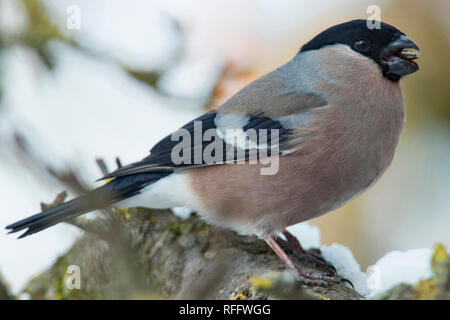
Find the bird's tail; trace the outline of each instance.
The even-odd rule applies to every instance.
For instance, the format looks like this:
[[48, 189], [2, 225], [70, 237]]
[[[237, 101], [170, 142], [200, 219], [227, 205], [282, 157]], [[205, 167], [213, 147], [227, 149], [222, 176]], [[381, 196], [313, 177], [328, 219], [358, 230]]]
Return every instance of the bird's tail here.
[[172, 171], [164, 171], [160, 172], [143, 173], [120, 177], [115, 179], [104, 185], [82, 196], [51, 208], [7, 226], [10, 231], [9, 233], [14, 233], [26, 229], [28, 230], [18, 238], [21, 238], [36, 233], [56, 224], [65, 221], [72, 219], [78, 216], [91, 211], [105, 208], [116, 202], [133, 196], [139, 193], [141, 189], [170, 174]]

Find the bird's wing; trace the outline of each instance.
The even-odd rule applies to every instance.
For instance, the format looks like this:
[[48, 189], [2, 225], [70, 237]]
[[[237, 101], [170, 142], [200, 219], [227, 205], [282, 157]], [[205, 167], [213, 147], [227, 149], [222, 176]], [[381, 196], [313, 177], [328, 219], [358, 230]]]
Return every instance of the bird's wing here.
[[307, 129], [311, 124], [310, 110], [327, 104], [323, 98], [310, 92], [301, 92], [285, 86], [281, 77], [272, 72], [250, 84], [231, 98], [217, 111], [211, 111], [193, 120], [160, 141], [150, 151], [150, 155], [140, 161], [118, 169], [101, 179], [117, 177], [139, 173], [166, 170], [170, 170], [253, 160], [262, 157], [271, 156], [274, 152], [284, 154], [290, 153], [301, 145], [301, 141], [294, 133], [303, 128]]

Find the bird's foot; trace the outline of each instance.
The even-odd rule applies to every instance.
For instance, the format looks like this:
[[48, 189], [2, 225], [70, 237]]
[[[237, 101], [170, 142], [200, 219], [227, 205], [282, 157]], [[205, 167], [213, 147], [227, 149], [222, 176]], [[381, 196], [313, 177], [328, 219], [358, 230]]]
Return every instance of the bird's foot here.
[[308, 272], [304, 271], [296, 266], [293, 268], [296, 272], [300, 282], [306, 285], [311, 286], [317, 286], [328, 287], [334, 284], [339, 284], [341, 283], [350, 285], [353, 290], [354, 287], [351, 281], [347, 279], [334, 274], [318, 272]]
[[[313, 286], [323, 286], [328, 287], [333, 284], [343, 283], [348, 284], [353, 288], [354, 288], [353, 284], [347, 279], [336, 275], [336, 272], [333, 266], [334, 272], [308, 272], [303, 270], [295, 263], [291, 259], [285, 251], [284, 251], [273, 237], [267, 237], [263, 239], [266, 241], [266, 242], [275, 252], [286, 265], [297, 273], [300, 282], [306, 285]], [[300, 246], [298, 250], [302, 250], [303, 254], [308, 252], [304, 250], [298, 242], [295, 237], [295, 243], [291, 238], [291, 245]], [[289, 233], [284, 233], [289, 243], [289, 239], [293, 236]], [[317, 259], [318, 262], [322, 259]], [[324, 259], [324, 261], [328, 264]]]

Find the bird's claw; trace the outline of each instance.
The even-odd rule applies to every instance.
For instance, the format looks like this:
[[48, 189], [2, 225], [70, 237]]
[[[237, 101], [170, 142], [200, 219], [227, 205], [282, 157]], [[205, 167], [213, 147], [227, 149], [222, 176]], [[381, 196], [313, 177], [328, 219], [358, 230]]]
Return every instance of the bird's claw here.
[[337, 284], [342, 283], [350, 285], [354, 291], [354, 287], [351, 281], [343, 277], [338, 276], [334, 274], [328, 273], [310, 272], [306, 272], [297, 270], [298, 278], [299, 276], [299, 281], [306, 285], [311, 285], [315, 286], [328, 287], [333, 283]]
[[342, 283], [350, 285], [352, 290], [355, 290], [354, 287], [353, 283], [348, 279], [343, 277], [340, 277]]

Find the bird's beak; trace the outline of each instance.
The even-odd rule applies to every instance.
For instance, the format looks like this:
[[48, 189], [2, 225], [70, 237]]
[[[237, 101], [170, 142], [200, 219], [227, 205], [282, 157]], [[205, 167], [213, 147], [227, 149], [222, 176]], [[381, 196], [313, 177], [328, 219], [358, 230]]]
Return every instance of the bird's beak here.
[[384, 66], [388, 69], [387, 73], [400, 77], [416, 72], [419, 68], [418, 64], [414, 60], [419, 57], [419, 48], [411, 39], [404, 35], [402, 35], [394, 40], [384, 48], [382, 57]]

